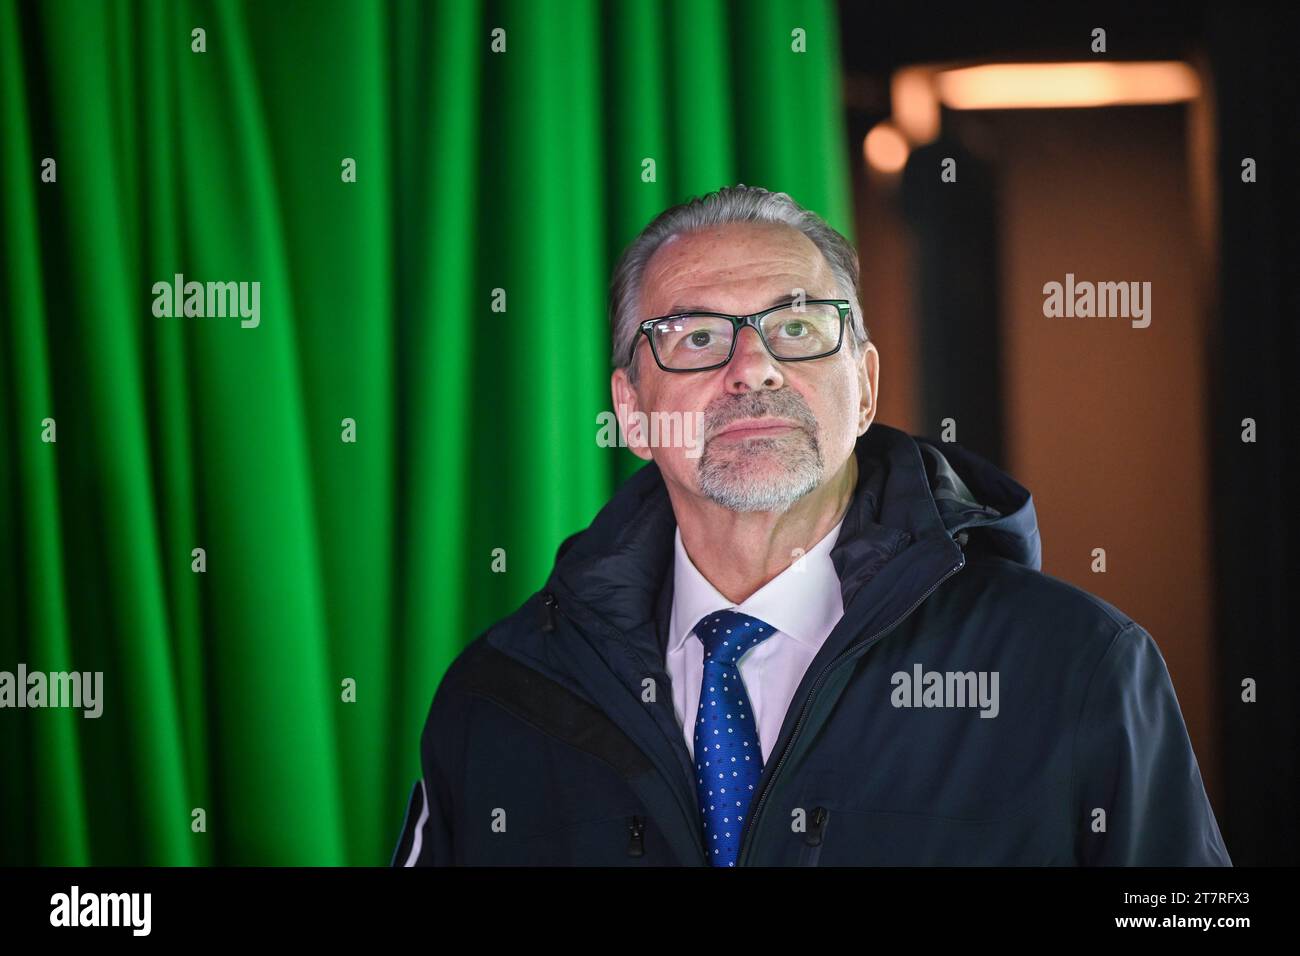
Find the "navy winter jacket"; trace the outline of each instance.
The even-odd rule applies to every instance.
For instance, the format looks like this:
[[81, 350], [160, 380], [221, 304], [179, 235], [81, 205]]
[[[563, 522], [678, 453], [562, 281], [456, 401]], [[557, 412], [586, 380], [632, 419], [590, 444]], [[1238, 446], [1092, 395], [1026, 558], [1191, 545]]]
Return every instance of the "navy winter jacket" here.
[[[858, 440], [859, 483], [831, 556], [840, 579], [845, 612], [803, 677], [753, 796], [737, 865], [1230, 865], [1164, 661], [1150, 634], [1111, 604], [1040, 572], [1041, 552], [1032, 497], [991, 463], [952, 444], [933, 444], [876, 423]], [[422, 778], [414, 784], [393, 865], [707, 865], [693, 766], [674, 708], [664, 656], [672, 597], [674, 517], [659, 469], [650, 462], [625, 483], [587, 529], [566, 539], [544, 588], [473, 641], [450, 666], [436, 691], [421, 740]]]

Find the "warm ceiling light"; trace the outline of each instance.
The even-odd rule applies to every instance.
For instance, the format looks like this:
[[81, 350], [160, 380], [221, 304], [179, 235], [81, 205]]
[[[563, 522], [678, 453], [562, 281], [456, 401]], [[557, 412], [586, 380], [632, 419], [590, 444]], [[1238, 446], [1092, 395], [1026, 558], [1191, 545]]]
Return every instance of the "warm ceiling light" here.
[[893, 118], [901, 132], [914, 144], [931, 142], [938, 137], [940, 126], [940, 109], [934, 86], [934, 70], [923, 67], [907, 67], [896, 71], [891, 80], [891, 99]]
[[870, 166], [884, 173], [898, 173], [905, 165], [910, 151], [907, 141], [891, 121], [882, 121], [873, 127], [866, 136], [864, 142], [864, 155]]
[[938, 73], [937, 84], [941, 101], [951, 109], [991, 109], [1089, 107], [1171, 103], [1192, 100], [1200, 94], [1197, 73], [1189, 64], [1175, 61], [1155, 62], [993, 64], [955, 69]]

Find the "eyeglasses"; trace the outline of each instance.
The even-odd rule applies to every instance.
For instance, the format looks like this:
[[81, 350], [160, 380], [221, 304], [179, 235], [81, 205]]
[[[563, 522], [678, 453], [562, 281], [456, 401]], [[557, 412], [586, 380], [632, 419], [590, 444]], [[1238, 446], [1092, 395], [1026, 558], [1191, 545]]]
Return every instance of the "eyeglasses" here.
[[[724, 366], [732, 359], [740, 330], [746, 326], [753, 326], [772, 358], [786, 362], [815, 360], [836, 353], [841, 348], [845, 324], [851, 315], [851, 306], [848, 300], [819, 299], [785, 303], [751, 315], [734, 315], [712, 312], [689, 312], [649, 319], [640, 324], [638, 331], [649, 339], [655, 360], [662, 370], [672, 372], [704, 371]], [[634, 359], [638, 336], [633, 342], [629, 365]]]

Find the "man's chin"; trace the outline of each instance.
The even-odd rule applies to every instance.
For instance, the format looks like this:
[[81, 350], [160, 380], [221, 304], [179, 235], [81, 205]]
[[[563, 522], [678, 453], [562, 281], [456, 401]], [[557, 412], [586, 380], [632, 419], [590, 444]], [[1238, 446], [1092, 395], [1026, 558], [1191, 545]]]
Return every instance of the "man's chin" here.
[[704, 495], [717, 503], [736, 511], [759, 511], [784, 510], [818, 486], [818, 476], [802, 470], [793, 469], [789, 458], [776, 453], [769, 455], [753, 456], [737, 462], [727, 462], [725, 468], [701, 472], [699, 486]]
[[815, 443], [806, 431], [800, 430], [791, 433], [765, 437], [759, 436], [728, 440], [714, 437], [705, 444], [702, 457], [698, 459], [699, 486], [706, 496], [717, 503], [736, 511], [761, 511], [784, 510], [815, 487], [820, 463]]
[[769, 475], [773, 476], [787, 474], [793, 462], [805, 456], [815, 461], [816, 453], [804, 432], [776, 437], [755, 437], [737, 441], [712, 441], [705, 446], [701, 464], [724, 469], [728, 473], [756, 480]]
[[814, 482], [784, 473], [769, 481], [741, 480], [730, 474], [723, 480], [705, 483], [701, 488], [705, 496], [716, 504], [736, 512], [784, 512], [817, 487]]
[[741, 479], [748, 483], [760, 483], [766, 480], [777, 480], [789, 476], [791, 467], [789, 451], [774, 447], [763, 448], [751, 447], [739, 453], [731, 454], [713, 455], [711, 463], [722, 466], [726, 475]]

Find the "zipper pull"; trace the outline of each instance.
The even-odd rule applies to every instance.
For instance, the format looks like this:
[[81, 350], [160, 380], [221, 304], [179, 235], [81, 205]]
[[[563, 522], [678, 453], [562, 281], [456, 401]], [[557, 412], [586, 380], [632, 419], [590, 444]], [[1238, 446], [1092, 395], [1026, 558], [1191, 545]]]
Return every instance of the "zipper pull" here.
[[634, 857], [640, 857], [644, 855], [644, 822], [639, 816], [633, 815], [629, 823], [630, 841], [627, 850], [627, 855]]
[[546, 632], [550, 632], [554, 631], [556, 626], [555, 621], [554, 610], [557, 604], [554, 594], [549, 591], [543, 591], [543, 616], [542, 631]]
[[814, 809], [810, 827], [807, 831], [805, 841], [808, 846], [819, 846], [822, 842], [822, 830], [828, 815], [828, 811], [823, 807], [819, 806]]

